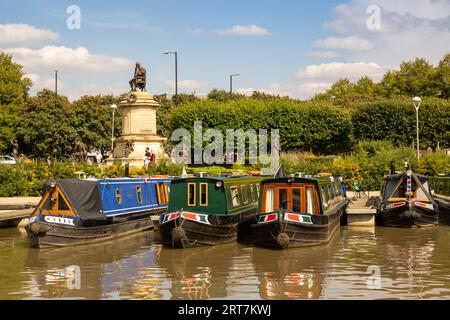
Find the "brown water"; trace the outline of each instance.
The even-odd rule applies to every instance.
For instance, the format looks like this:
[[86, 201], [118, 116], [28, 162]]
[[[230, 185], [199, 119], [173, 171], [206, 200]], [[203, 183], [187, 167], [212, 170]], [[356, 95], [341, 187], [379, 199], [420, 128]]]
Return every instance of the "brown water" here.
[[119, 240], [90, 246], [46, 250], [30, 249], [26, 236], [17, 229], [0, 229], [0, 299], [55, 298], [88, 299], [348, 299], [450, 299], [450, 227], [440, 226], [436, 228], [423, 230], [380, 228], [367, 231], [342, 228], [328, 245], [280, 251], [257, 248], [236, 243], [221, 246], [189, 249], [170, 249], [162, 248], [158, 234], [150, 232]]

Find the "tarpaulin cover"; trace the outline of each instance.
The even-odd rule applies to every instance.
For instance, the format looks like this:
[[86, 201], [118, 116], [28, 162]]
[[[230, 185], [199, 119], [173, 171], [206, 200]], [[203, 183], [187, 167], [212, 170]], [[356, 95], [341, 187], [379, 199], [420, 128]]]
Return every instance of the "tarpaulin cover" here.
[[92, 181], [73, 179], [64, 179], [56, 181], [60, 187], [69, 203], [73, 208], [82, 220], [102, 220], [106, 219], [102, 211], [103, 209], [100, 189], [97, 181]]

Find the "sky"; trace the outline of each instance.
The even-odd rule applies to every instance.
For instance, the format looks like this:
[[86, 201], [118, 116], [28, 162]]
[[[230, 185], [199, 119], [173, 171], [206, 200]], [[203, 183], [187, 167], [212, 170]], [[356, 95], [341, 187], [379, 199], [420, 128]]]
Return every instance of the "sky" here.
[[346, 1], [252, 0], [140, 0], [131, 1], [38, 0], [0, 0], [0, 50], [12, 54], [15, 61], [23, 65], [25, 73], [33, 80], [32, 95], [44, 88], [54, 89], [54, 69], [58, 70], [58, 91], [72, 100], [87, 94], [120, 94], [129, 91], [128, 81], [132, 78], [135, 62], [140, 62], [148, 71], [147, 90], [154, 94], [174, 93], [174, 55], [163, 55], [164, 51], [178, 51], [179, 92], [205, 94], [214, 88], [229, 90], [229, 74], [241, 74], [234, 78], [234, 90], [248, 95], [254, 90], [306, 99], [329, 88], [334, 81], [345, 77], [355, 81], [365, 74], [378, 82], [387, 70], [398, 68], [401, 62], [421, 57], [436, 65], [450, 48], [450, 0], [350, 0]]

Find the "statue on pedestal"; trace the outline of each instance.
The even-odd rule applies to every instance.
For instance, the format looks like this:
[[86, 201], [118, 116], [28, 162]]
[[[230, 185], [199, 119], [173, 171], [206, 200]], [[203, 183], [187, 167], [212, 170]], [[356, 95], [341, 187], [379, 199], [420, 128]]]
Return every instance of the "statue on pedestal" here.
[[87, 151], [87, 146], [83, 143], [79, 141], [76, 142], [75, 151], [73, 155], [75, 160], [75, 161], [79, 162], [83, 160], [84, 161], [86, 161], [88, 152]]
[[11, 141], [11, 144], [13, 149], [12, 154], [13, 152], [13, 156], [17, 161], [17, 159], [19, 155], [19, 145], [17, 140], [15, 139]]
[[146, 90], [146, 74], [147, 72], [145, 68], [140, 65], [140, 63], [136, 63], [135, 72], [134, 71], [134, 76], [129, 82], [131, 89], [131, 91], [137, 91], [137, 89], [141, 89], [139, 90], [144, 91]]

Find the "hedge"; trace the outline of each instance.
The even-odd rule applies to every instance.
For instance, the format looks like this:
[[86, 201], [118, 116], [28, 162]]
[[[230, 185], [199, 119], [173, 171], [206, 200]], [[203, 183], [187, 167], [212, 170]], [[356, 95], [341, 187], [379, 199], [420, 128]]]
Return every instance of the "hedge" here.
[[193, 134], [194, 121], [201, 121], [204, 129], [212, 128], [220, 130], [224, 136], [227, 129], [241, 129], [245, 131], [249, 129], [279, 129], [281, 150], [285, 151], [296, 150], [307, 150], [319, 154], [334, 154], [350, 151], [352, 144], [352, 129], [350, 112], [329, 103], [315, 101], [303, 102], [282, 99], [262, 101], [251, 99], [240, 99], [223, 103], [210, 100], [192, 102], [173, 110], [169, 117], [169, 126], [171, 131], [181, 128], [186, 129]]

